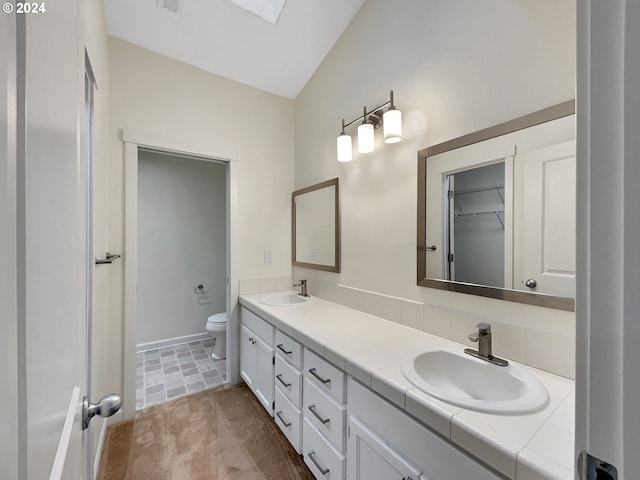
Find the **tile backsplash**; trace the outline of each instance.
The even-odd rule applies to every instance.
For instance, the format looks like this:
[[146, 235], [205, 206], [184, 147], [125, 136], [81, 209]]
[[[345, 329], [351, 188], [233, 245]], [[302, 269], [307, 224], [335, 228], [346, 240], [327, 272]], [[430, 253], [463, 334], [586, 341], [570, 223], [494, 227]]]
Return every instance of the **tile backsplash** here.
[[[317, 279], [308, 279], [308, 287], [311, 294], [329, 301], [336, 303], [469, 346], [475, 345], [468, 339], [468, 335], [476, 330], [476, 325], [480, 322], [491, 322], [493, 334], [493, 354], [521, 363], [571, 379], [575, 379], [575, 338], [568, 329], [550, 330], [542, 321], [540, 327], [531, 322], [523, 325], [457, 308], [441, 305], [428, 304], [340, 285]], [[288, 276], [240, 280], [239, 293], [243, 294], [292, 289], [292, 278]]]

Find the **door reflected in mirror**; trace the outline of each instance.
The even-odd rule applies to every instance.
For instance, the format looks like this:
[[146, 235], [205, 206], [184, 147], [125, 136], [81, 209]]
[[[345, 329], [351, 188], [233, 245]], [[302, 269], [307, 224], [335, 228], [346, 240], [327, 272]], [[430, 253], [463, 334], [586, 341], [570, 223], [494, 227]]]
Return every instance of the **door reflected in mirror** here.
[[339, 182], [336, 178], [331, 180], [307, 187], [293, 192], [292, 197], [292, 262], [294, 266], [334, 272], [340, 272], [340, 235], [339, 212]]
[[418, 157], [418, 285], [568, 310], [574, 309], [575, 272], [575, 103], [570, 101], [500, 125], [421, 150]]

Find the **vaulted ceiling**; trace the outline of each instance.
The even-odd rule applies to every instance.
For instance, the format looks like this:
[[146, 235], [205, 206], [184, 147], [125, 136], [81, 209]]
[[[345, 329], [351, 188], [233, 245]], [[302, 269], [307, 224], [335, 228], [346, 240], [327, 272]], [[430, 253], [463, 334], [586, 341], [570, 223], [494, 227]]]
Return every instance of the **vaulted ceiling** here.
[[[105, 0], [108, 34], [207, 71], [294, 100], [366, 0], [287, 0], [275, 24], [271, 23], [228, 0]], [[262, 7], [271, 0], [255, 0]], [[178, 11], [160, 7], [158, 2]]]

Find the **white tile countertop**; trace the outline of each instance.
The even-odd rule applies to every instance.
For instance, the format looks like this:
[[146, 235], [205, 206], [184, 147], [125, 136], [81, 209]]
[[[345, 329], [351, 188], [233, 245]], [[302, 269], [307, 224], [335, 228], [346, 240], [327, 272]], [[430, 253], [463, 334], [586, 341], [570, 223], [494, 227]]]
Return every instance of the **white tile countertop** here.
[[439, 337], [315, 297], [305, 304], [285, 306], [272, 306], [259, 303], [261, 298], [276, 292], [240, 295], [240, 304], [250, 310], [343, 370], [441, 435], [511, 479], [524, 480], [557, 479], [568, 480], [574, 479], [574, 381], [515, 362], [536, 376], [548, 390], [550, 401], [544, 409], [533, 414], [515, 415], [504, 415], [476, 412], [449, 404], [423, 393], [406, 380], [401, 371], [401, 361], [408, 355], [420, 348], [447, 344], [460, 347], [461, 352], [464, 346]]

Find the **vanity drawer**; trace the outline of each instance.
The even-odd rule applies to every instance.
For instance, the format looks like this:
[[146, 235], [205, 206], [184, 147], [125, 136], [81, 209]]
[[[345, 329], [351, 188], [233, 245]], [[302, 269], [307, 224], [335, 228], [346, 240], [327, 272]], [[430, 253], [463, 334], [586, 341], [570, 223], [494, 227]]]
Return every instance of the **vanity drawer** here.
[[298, 454], [302, 454], [302, 421], [303, 417], [301, 411], [294, 406], [283, 394], [279, 389], [276, 389], [275, 396], [275, 421], [279, 428], [285, 435]]
[[299, 370], [285, 361], [280, 355], [276, 355], [275, 360], [275, 381], [276, 389], [282, 392], [297, 408], [301, 408], [302, 398], [302, 375]]
[[241, 323], [254, 332], [258, 336], [269, 346], [273, 348], [274, 346], [274, 332], [275, 328], [270, 324], [242, 306], [241, 311]]
[[305, 417], [303, 424], [303, 457], [306, 464], [317, 479], [330, 480], [343, 480], [345, 477], [345, 457], [330, 444], [315, 428]]
[[305, 377], [304, 386], [303, 413], [304, 417], [336, 447], [341, 452], [345, 452], [345, 439], [346, 407], [337, 403], [334, 399], [330, 397], [308, 379]]
[[303, 356], [302, 349], [302, 345], [285, 334], [278, 330], [276, 330], [275, 337], [276, 352], [282, 356], [288, 362], [300, 369], [302, 368], [302, 360]]
[[306, 348], [304, 351], [304, 374], [313, 384], [318, 386], [321, 390], [326, 392], [334, 398], [340, 403], [345, 403], [345, 396], [346, 392], [345, 383], [345, 376], [344, 372], [327, 361]]

